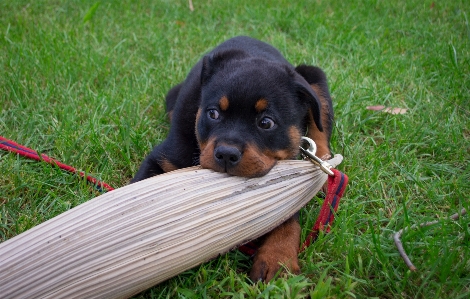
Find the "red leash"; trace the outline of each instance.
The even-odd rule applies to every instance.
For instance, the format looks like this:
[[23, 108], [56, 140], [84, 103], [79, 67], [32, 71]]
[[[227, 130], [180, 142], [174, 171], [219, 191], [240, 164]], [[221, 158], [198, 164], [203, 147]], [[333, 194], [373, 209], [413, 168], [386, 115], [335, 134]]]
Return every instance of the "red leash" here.
[[[306, 249], [309, 245], [315, 241], [318, 235], [319, 231], [324, 231], [329, 232], [333, 221], [341, 198], [348, 182], [348, 177], [343, 173], [335, 169], [331, 169], [335, 175], [331, 176], [328, 176], [328, 189], [326, 198], [323, 204], [316, 222], [310, 233], [301, 247], [300, 252]], [[62, 163], [44, 154], [39, 155], [36, 151], [0, 136], [0, 149], [16, 153], [25, 157], [39, 161], [43, 161], [50, 164], [55, 165], [62, 169], [86, 178], [91, 183], [100, 191], [104, 191], [103, 188], [110, 192], [115, 189], [105, 183], [100, 181], [95, 178], [85, 174], [83, 171], [79, 171], [72, 167]], [[240, 251], [250, 256], [256, 253], [258, 246], [255, 242], [250, 242], [239, 247]]]
[[328, 188], [326, 198], [323, 204], [316, 222], [312, 230], [301, 247], [300, 252], [304, 251], [311, 243], [315, 241], [318, 235], [319, 231], [324, 231], [329, 232], [331, 228], [331, 225], [334, 220], [335, 215], [338, 208], [341, 197], [342, 197], [348, 182], [348, 177], [343, 173], [335, 169], [330, 169], [334, 172], [334, 176], [328, 176]]
[[82, 177], [86, 178], [89, 182], [96, 186], [99, 191], [104, 192], [103, 188], [107, 191], [111, 191], [115, 189], [107, 184], [102, 182], [91, 176], [87, 175], [82, 171], [79, 171], [73, 167], [62, 163], [44, 154], [39, 155], [36, 151], [16, 143], [17, 142], [12, 141], [0, 136], [0, 149], [16, 153], [22, 156], [39, 161], [43, 161], [52, 165], [56, 165], [60, 168], [69, 172], [77, 174]]

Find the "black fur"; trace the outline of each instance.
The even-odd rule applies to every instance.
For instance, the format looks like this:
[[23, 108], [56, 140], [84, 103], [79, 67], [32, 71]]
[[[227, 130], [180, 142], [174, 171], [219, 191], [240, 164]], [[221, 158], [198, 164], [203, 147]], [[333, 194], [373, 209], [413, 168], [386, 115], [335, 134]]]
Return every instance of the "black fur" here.
[[[310, 88], [309, 83], [313, 82], [325, 85], [327, 93], [326, 78], [321, 69], [300, 65], [297, 70], [285, 60], [278, 50], [267, 44], [248, 37], [240, 36], [222, 43], [197, 63], [190, 72], [185, 81], [171, 89], [166, 97], [167, 111], [171, 116], [171, 128], [167, 139], [155, 148], [146, 158], [131, 183], [165, 172], [159, 163], [164, 159], [176, 168], [188, 167], [199, 163], [200, 150], [194, 127], [198, 108], [202, 109], [201, 121], [196, 129], [202, 141], [207, 141], [213, 133], [229, 143], [254, 143], [261, 151], [268, 149], [272, 151], [287, 150], [291, 145], [287, 130], [291, 126], [297, 127], [302, 135], [306, 130], [306, 116], [309, 109], [311, 110], [317, 127], [322, 130], [320, 102], [316, 93]], [[221, 117], [220, 122], [212, 123], [206, 116], [208, 107], [218, 108], [218, 100], [224, 96], [229, 99], [230, 107]], [[259, 130], [255, 124], [265, 115], [276, 122], [276, 128], [269, 130]], [[254, 110], [255, 102], [262, 98], [268, 99], [268, 109], [261, 115]], [[236, 146], [242, 151], [245, 144], [240, 144]], [[256, 176], [266, 171], [260, 171], [251, 176]]]

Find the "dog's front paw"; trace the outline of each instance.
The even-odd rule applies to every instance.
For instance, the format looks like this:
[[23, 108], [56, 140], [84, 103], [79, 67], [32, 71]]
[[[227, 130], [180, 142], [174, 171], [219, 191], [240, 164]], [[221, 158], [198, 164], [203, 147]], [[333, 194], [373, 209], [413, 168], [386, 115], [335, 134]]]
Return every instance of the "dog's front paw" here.
[[298, 264], [297, 251], [290, 248], [277, 249], [261, 247], [255, 256], [252, 268], [250, 274], [250, 278], [254, 283], [261, 280], [267, 282], [271, 280], [280, 270], [283, 266], [291, 273], [296, 274], [300, 274], [300, 268]]

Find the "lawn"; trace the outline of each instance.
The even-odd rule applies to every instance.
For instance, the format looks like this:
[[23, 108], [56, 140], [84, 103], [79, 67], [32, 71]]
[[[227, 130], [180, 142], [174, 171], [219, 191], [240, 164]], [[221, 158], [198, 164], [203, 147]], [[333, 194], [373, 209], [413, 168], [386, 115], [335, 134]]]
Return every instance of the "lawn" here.
[[[467, 0], [351, 1], [253, 1], [233, 0], [207, 1], [193, 0], [194, 10], [189, 10], [188, 0], [168, 1], [13, 0], [0, 2], [0, 135], [46, 154], [86, 172], [115, 187], [127, 184], [150, 149], [165, 138], [169, 127], [164, 110], [164, 96], [171, 87], [184, 79], [191, 66], [207, 51], [225, 39], [238, 35], [248, 35], [273, 44], [294, 64], [306, 63], [320, 66], [327, 73], [335, 110], [335, 125], [332, 140], [333, 150], [346, 158], [339, 168], [350, 176], [350, 183], [331, 232], [322, 236], [299, 257], [303, 274], [283, 276], [268, 284], [250, 282], [247, 275], [252, 261], [241, 253], [234, 251], [184, 273], [140, 294], [134, 298], [303, 298], [470, 298], [470, 218], [467, 214], [456, 221], [447, 218], [463, 208], [470, 209], [470, 4]], [[0, 151], [0, 243], [100, 194], [86, 181], [52, 166]], [[436, 225], [407, 231], [402, 238], [406, 250], [418, 270], [412, 273], [405, 265], [393, 243], [393, 233], [405, 227], [440, 219]], [[301, 213], [304, 237], [319, 210], [320, 198], [315, 198]], [[405, 108], [407, 113], [397, 114], [366, 110], [371, 105]]]

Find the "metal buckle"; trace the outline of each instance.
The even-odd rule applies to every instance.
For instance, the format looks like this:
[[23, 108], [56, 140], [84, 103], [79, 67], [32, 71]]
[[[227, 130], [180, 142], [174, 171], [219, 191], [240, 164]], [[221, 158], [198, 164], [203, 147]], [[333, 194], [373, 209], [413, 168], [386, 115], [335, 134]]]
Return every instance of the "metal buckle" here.
[[331, 176], [334, 176], [334, 174], [331, 170], [332, 166], [327, 162], [322, 160], [315, 155], [317, 150], [316, 143], [311, 139], [307, 137], [301, 137], [301, 140], [307, 142], [309, 145], [308, 149], [303, 148], [301, 144], [299, 147], [301, 153], [304, 158], [309, 160], [313, 163], [317, 165], [327, 174]]

